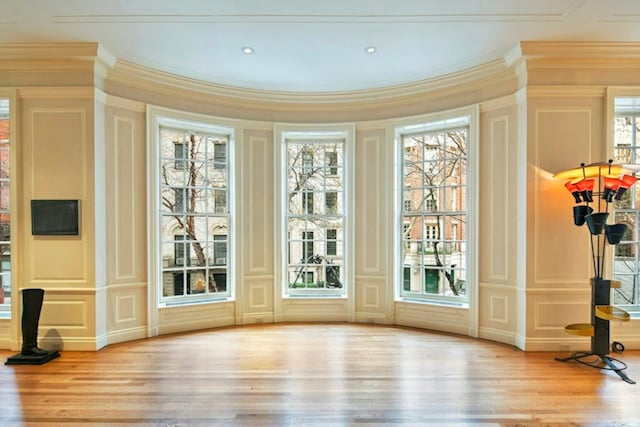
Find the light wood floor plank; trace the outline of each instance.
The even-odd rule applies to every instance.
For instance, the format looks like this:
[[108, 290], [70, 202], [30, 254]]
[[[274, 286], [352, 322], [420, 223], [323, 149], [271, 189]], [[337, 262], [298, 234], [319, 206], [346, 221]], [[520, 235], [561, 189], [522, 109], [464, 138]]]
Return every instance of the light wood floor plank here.
[[[496, 343], [414, 329], [356, 324], [282, 324], [220, 329], [167, 336], [109, 346], [97, 352], [62, 352], [61, 357], [41, 366], [1, 366], [0, 371], [0, 426], [58, 425], [239, 426], [333, 426], [362, 425], [373, 426], [426, 425], [449, 426], [640, 426], [640, 386], [625, 383], [614, 373], [554, 360], [558, 353], [540, 352], [528, 353]], [[611, 355], [628, 363], [627, 375], [640, 381], [640, 351], [627, 351]], [[0, 351], [2, 363], [14, 352]]]

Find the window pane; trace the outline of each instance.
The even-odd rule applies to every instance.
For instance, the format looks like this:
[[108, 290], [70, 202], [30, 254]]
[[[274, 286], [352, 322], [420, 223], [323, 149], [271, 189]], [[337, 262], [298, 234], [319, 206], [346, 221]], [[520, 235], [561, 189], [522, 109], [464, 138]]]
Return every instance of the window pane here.
[[467, 172], [467, 154], [468, 127], [405, 134], [399, 137], [402, 153], [402, 210], [404, 214], [401, 219], [401, 260], [400, 279], [401, 295], [415, 297], [466, 298], [466, 276], [468, 257], [466, 252]]
[[207, 132], [196, 132], [179, 128], [160, 126], [160, 166], [159, 171], [160, 193], [160, 214], [159, 218], [162, 285], [161, 302], [172, 301], [179, 297], [196, 300], [211, 294], [226, 294], [227, 285], [229, 226], [228, 206], [229, 188], [228, 155], [229, 137]]
[[11, 294], [11, 271], [12, 267], [11, 254], [11, 235], [10, 230], [11, 226], [10, 205], [11, 207], [10, 192], [11, 179], [10, 172], [10, 130], [9, 99], [5, 98], [0, 98], [0, 311], [10, 312]]
[[[613, 288], [613, 303], [617, 305], [626, 305], [637, 306], [640, 302], [638, 284], [640, 276], [638, 248], [640, 244], [639, 238], [640, 198], [640, 185], [634, 185], [630, 190], [624, 193], [620, 200], [614, 200], [614, 222], [620, 224], [626, 224], [628, 228], [619, 244], [615, 246], [613, 253], [613, 277], [621, 282], [620, 288]], [[640, 160], [640, 147], [637, 141], [640, 122], [637, 117], [639, 111], [634, 111], [634, 107], [625, 106], [619, 97], [615, 101], [616, 115], [614, 122], [614, 162], [625, 164], [637, 164]], [[638, 100], [631, 104], [636, 105]]]
[[335, 292], [343, 287], [343, 279], [344, 269], [342, 265], [344, 253], [344, 241], [342, 237], [344, 228], [343, 205], [344, 201], [343, 176], [344, 140], [323, 140], [321, 137], [315, 140], [285, 140], [288, 170], [286, 171], [288, 198], [287, 226], [288, 238], [288, 258], [287, 276], [289, 293], [300, 292]]

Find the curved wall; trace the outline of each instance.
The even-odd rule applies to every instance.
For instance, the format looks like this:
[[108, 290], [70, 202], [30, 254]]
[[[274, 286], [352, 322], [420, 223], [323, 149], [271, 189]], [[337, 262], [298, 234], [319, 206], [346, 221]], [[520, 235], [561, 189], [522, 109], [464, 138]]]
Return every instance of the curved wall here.
[[[13, 288], [43, 287], [47, 296], [41, 320], [41, 337], [48, 345], [70, 350], [98, 349], [112, 343], [161, 334], [220, 326], [289, 321], [338, 321], [382, 323], [420, 327], [490, 339], [533, 350], [580, 350], [589, 344], [583, 339], [564, 335], [563, 325], [582, 321], [589, 313], [588, 269], [584, 262], [588, 247], [582, 235], [571, 228], [564, 196], [548, 178], [555, 171], [603, 157], [606, 147], [607, 78], [632, 90], [639, 82], [635, 72], [639, 60], [619, 57], [618, 45], [551, 43], [522, 43], [502, 61], [425, 82], [364, 92], [317, 94], [266, 93], [212, 85], [168, 75], [119, 61], [94, 43], [63, 45], [0, 46], [0, 86], [15, 93], [17, 132], [13, 139], [18, 166], [16, 216], [25, 218], [15, 230], [17, 252]], [[154, 308], [147, 283], [147, 135], [147, 110], [158, 107], [211, 116], [237, 128], [237, 184], [238, 240], [237, 297], [231, 301], [193, 306]], [[477, 107], [479, 136], [478, 277], [469, 309], [395, 301], [391, 262], [393, 122], [462, 107]], [[281, 123], [349, 123], [355, 127], [355, 215], [357, 220], [355, 234], [355, 285], [349, 299], [337, 301], [278, 299], [275, 291], [275, 191], [274, 126]], [[50, 241], [34, 238], [26, 227], [29, 200], [46, 196], [82, 199], [82, 235], [77, 239]], [[15, 303], [12, 320], [0, 320], [0, 347], [19, 348], [19, 305]], [[633, 323], [613, 332], [624, 337], [627, 348], [640, 347], [638, 327]], [[586, 248], [567, 262], [568, 246]], [[60, 255], [45, 261], [52, 252]]]

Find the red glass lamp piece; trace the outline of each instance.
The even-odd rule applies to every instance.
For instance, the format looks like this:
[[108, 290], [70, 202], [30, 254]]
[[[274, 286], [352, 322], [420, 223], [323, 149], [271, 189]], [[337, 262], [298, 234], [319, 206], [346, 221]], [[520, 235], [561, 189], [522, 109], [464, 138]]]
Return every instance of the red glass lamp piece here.
[[579, 203], [582, 201], [580, 195], [580, 191], [577, 185], [571, 181], [567, 181], [565, 184], [565, 188], [572, 194], [575, 200], [575, 203]]
[[593, 191], [595, 180], [591, 178], [583, 178], [573, 182], [576, 186], [580, 192], [583, 201], [588, 202], [593, 202]]
[[619, 187], [615, 196], [615, 200], [620, 200], [624, 194], [629, 188], [635, 184], [638, 179], [636, 176], [627, 174], [620, 179], [621, 183]]
[[622, 180], [615, 176], [611, 176], [605, 175], [603, 178], [604, 189], [603, 196], [602, 196], [605, 201], [609, 203], [613, 201], [613, 198], [622, 183]]

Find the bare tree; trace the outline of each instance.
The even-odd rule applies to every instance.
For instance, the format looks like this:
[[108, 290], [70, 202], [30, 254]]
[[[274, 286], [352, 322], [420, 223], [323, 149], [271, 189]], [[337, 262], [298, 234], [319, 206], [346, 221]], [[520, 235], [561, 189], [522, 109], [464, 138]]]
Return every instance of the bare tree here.
[[[179, 228], [183, 229], [194, 251], [197, 265], [201, 267], [206, 267], [207, 257], [205, 251], [197, 235], [196, 215], [197, 207], [202, 205], [205, 195], [207, 180], [206, 176], [202, 169], [206, 167], [206, 162], [198, 162], [196, 158], [203, 153], [202, 147], [203, 137], [192, 133], [189, 137], [187, 144], [187, 159], [176, 159], [175, 164], [180, 165], [178, 169], [186, 171], [186, 185], [179, 187], [181, 196], [177, 197], [169, 191], [162, 191], [162, 204], [169, 212], [176, 212], [173, 216]], [[175, 168], [163, 163], [161, 172], [163, 183], [166, 189], [170, 190], [172, 186], [171, 174]], [[209, 270], [207, 279], [210, 291], [218, 293], [219, 289], [212, 270]]]
[[[440, 267], [447, 280], [450, 289], [454, 295], [460, 295], [453, 272], [445, 268], [441, 258], [439, 245], [442, 241], [442, 217], [436, 204], [439, 200], [438, 193], [442, 191], [443, 184], [453, 184], [461, 169], [461, 164], [466, 158], [466, 130], [451, 130], [444, 133], [433, 133], [410, 136], [415, 148], [414, 161], [408, 162], [406, 180], [417, 182], [427, 191], [422, 192], [420, 198], [412, 201], [417, 202], [415, 209], [420, 212], [429, 211], [435, 211], [433, 225], [436, 231], [432, 245], [435, 265]], [[417, 221], [422, 221], [422, 216], [412, 216], [403, 234], [403, 241], [405, 245], [405, 253], [409, 249], [406, 245], [409, 240], [410, 234]]]
[[[289, 212], [292, 216], [288, 226], [290, 234], [303, 233], [302, 250], [300, 264], [297, 268], [291, 287], [296, 287], [298, 283], [310, 269], [318, 271], [325, 269], [333, 272], [332, 281], [340, 282], [337, 276], [338, 267], [328, 258], [326, 253], [319, 253], [312, 249], [313, 241], [308, 240], [308, 235], [316, 231], [327, 232], [327, 223], [332, 220], [326, 215], [332, 214], [327, 210], [335, 208], [337, 213], [339, 203], [337, 193], [342, 187], [342, 175], [340, 171], [339, 158], [342, 148], [341, 144], [324, 141], [314, 141], [307, 143], [288, 143], [287, 148], [288, 174], [287, 190], [288, 194], [288, 206]], [[324, 195], [325, 210], [315, 211], [315, 205], [320, 198], [314, 198], [314, 194]], [[335, 227], [341, 228], [343, 224], [339, 220]], [[308, 224], [312, 224], [311, 228], [307, 228]]]

